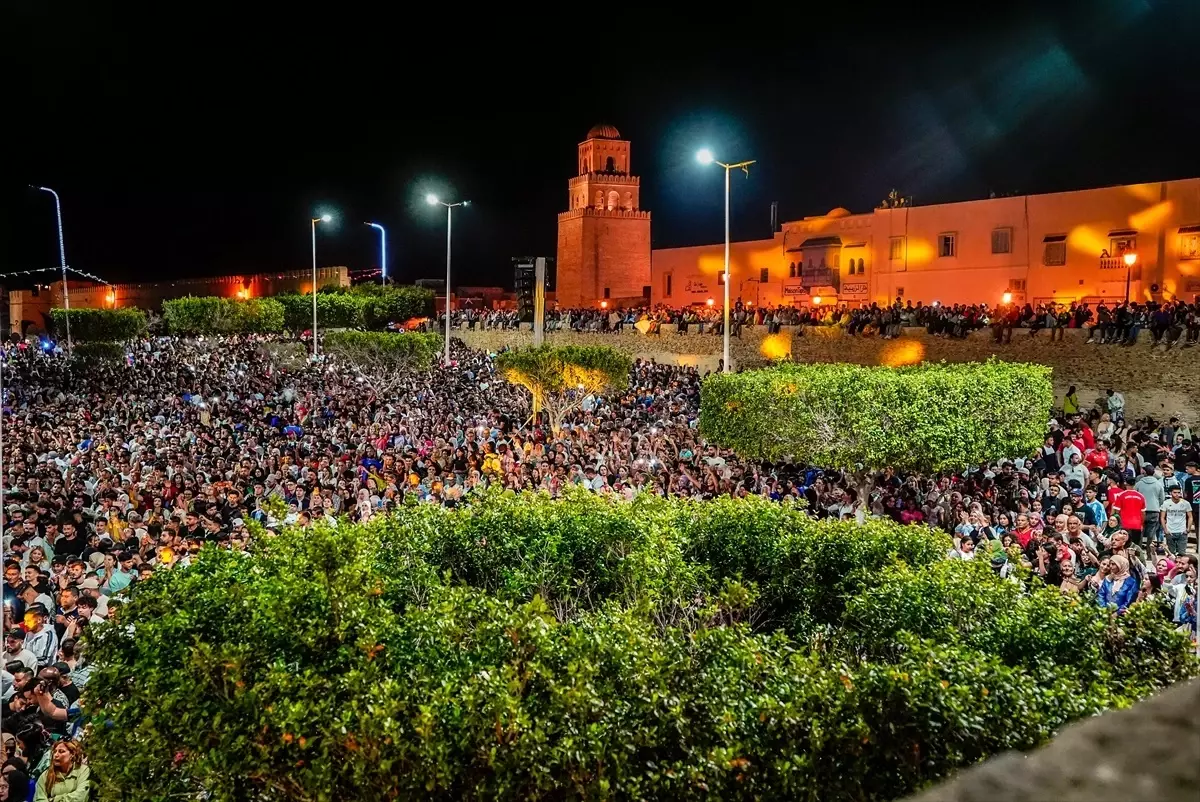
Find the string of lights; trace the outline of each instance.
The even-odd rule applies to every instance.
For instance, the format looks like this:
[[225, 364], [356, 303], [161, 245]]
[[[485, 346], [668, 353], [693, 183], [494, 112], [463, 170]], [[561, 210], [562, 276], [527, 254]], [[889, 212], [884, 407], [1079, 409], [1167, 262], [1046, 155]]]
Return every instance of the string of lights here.
[[[17, 276], [27, 276], [48, 272], [61, 273], [62, 267], [46, 267], [0, 273], [0, 279]], [[83, 271], [67, 266], [66, 270], [78, 276], [107, 286], [112, 286], [109, 282], [89, 272]]]

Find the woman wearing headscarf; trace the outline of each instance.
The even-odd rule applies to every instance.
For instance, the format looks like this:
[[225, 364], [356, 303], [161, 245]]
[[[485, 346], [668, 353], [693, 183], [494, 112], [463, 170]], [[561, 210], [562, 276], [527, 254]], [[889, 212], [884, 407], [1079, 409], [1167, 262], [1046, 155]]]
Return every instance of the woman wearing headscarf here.
[[1124, 555], [1116, 554], [1109, 557], [1109, 572], [1100, 586], [1097, 600], [1101, 607], [1115, 608], [1118, 613], [1123, 613], [1138, 596], [1139, 589], [1138, 582], [1131, 576], [1128, 559]]

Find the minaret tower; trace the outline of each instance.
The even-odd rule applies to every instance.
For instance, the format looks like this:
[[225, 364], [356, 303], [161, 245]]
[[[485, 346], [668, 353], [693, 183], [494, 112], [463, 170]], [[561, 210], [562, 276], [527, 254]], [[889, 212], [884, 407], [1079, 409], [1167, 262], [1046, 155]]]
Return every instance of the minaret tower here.
[[569, 180], [569, 210], [559, 214], [556, 272], [556, 302], [560, 308], [596, 307], [608, 299], [610, 309], [649, 303], [651, 249], [650, 244], [650, 213], [640, 208], [640, 178], [631, 174], [630, 143], [621, 139], [618, 130], [610, 125], [595, 125], [578, 146], [577, 174]]

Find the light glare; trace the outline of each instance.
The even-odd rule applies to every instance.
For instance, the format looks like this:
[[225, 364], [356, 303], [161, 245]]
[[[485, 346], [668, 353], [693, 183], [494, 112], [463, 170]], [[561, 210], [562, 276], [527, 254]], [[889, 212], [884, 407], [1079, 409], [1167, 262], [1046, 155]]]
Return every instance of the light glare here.
[[705, 165], [710, 164], [715, 160], [712, 151], [707, 148], [703, 148], [697, 152], [696, 157], [698, 162]]
[[325, 214], [320, 217], [322, 222], [328, 223], [332, 221], [332, 216], [329, 214]]
[[428, 193], [425, 197], [426, 202], [431, 205], [436, 205], [439, 203], [439, 199], [437, 195], [432, 193]]

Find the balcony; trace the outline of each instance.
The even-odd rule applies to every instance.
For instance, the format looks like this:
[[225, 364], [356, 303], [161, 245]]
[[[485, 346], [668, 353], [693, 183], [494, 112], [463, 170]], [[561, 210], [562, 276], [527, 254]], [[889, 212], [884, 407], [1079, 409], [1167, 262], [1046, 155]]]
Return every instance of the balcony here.
[[1100, 269], [1105, 270], [1125, 270], [1127, 266], [1122, 256], [1109, 257], [1103, 255], [1099, 260]]

